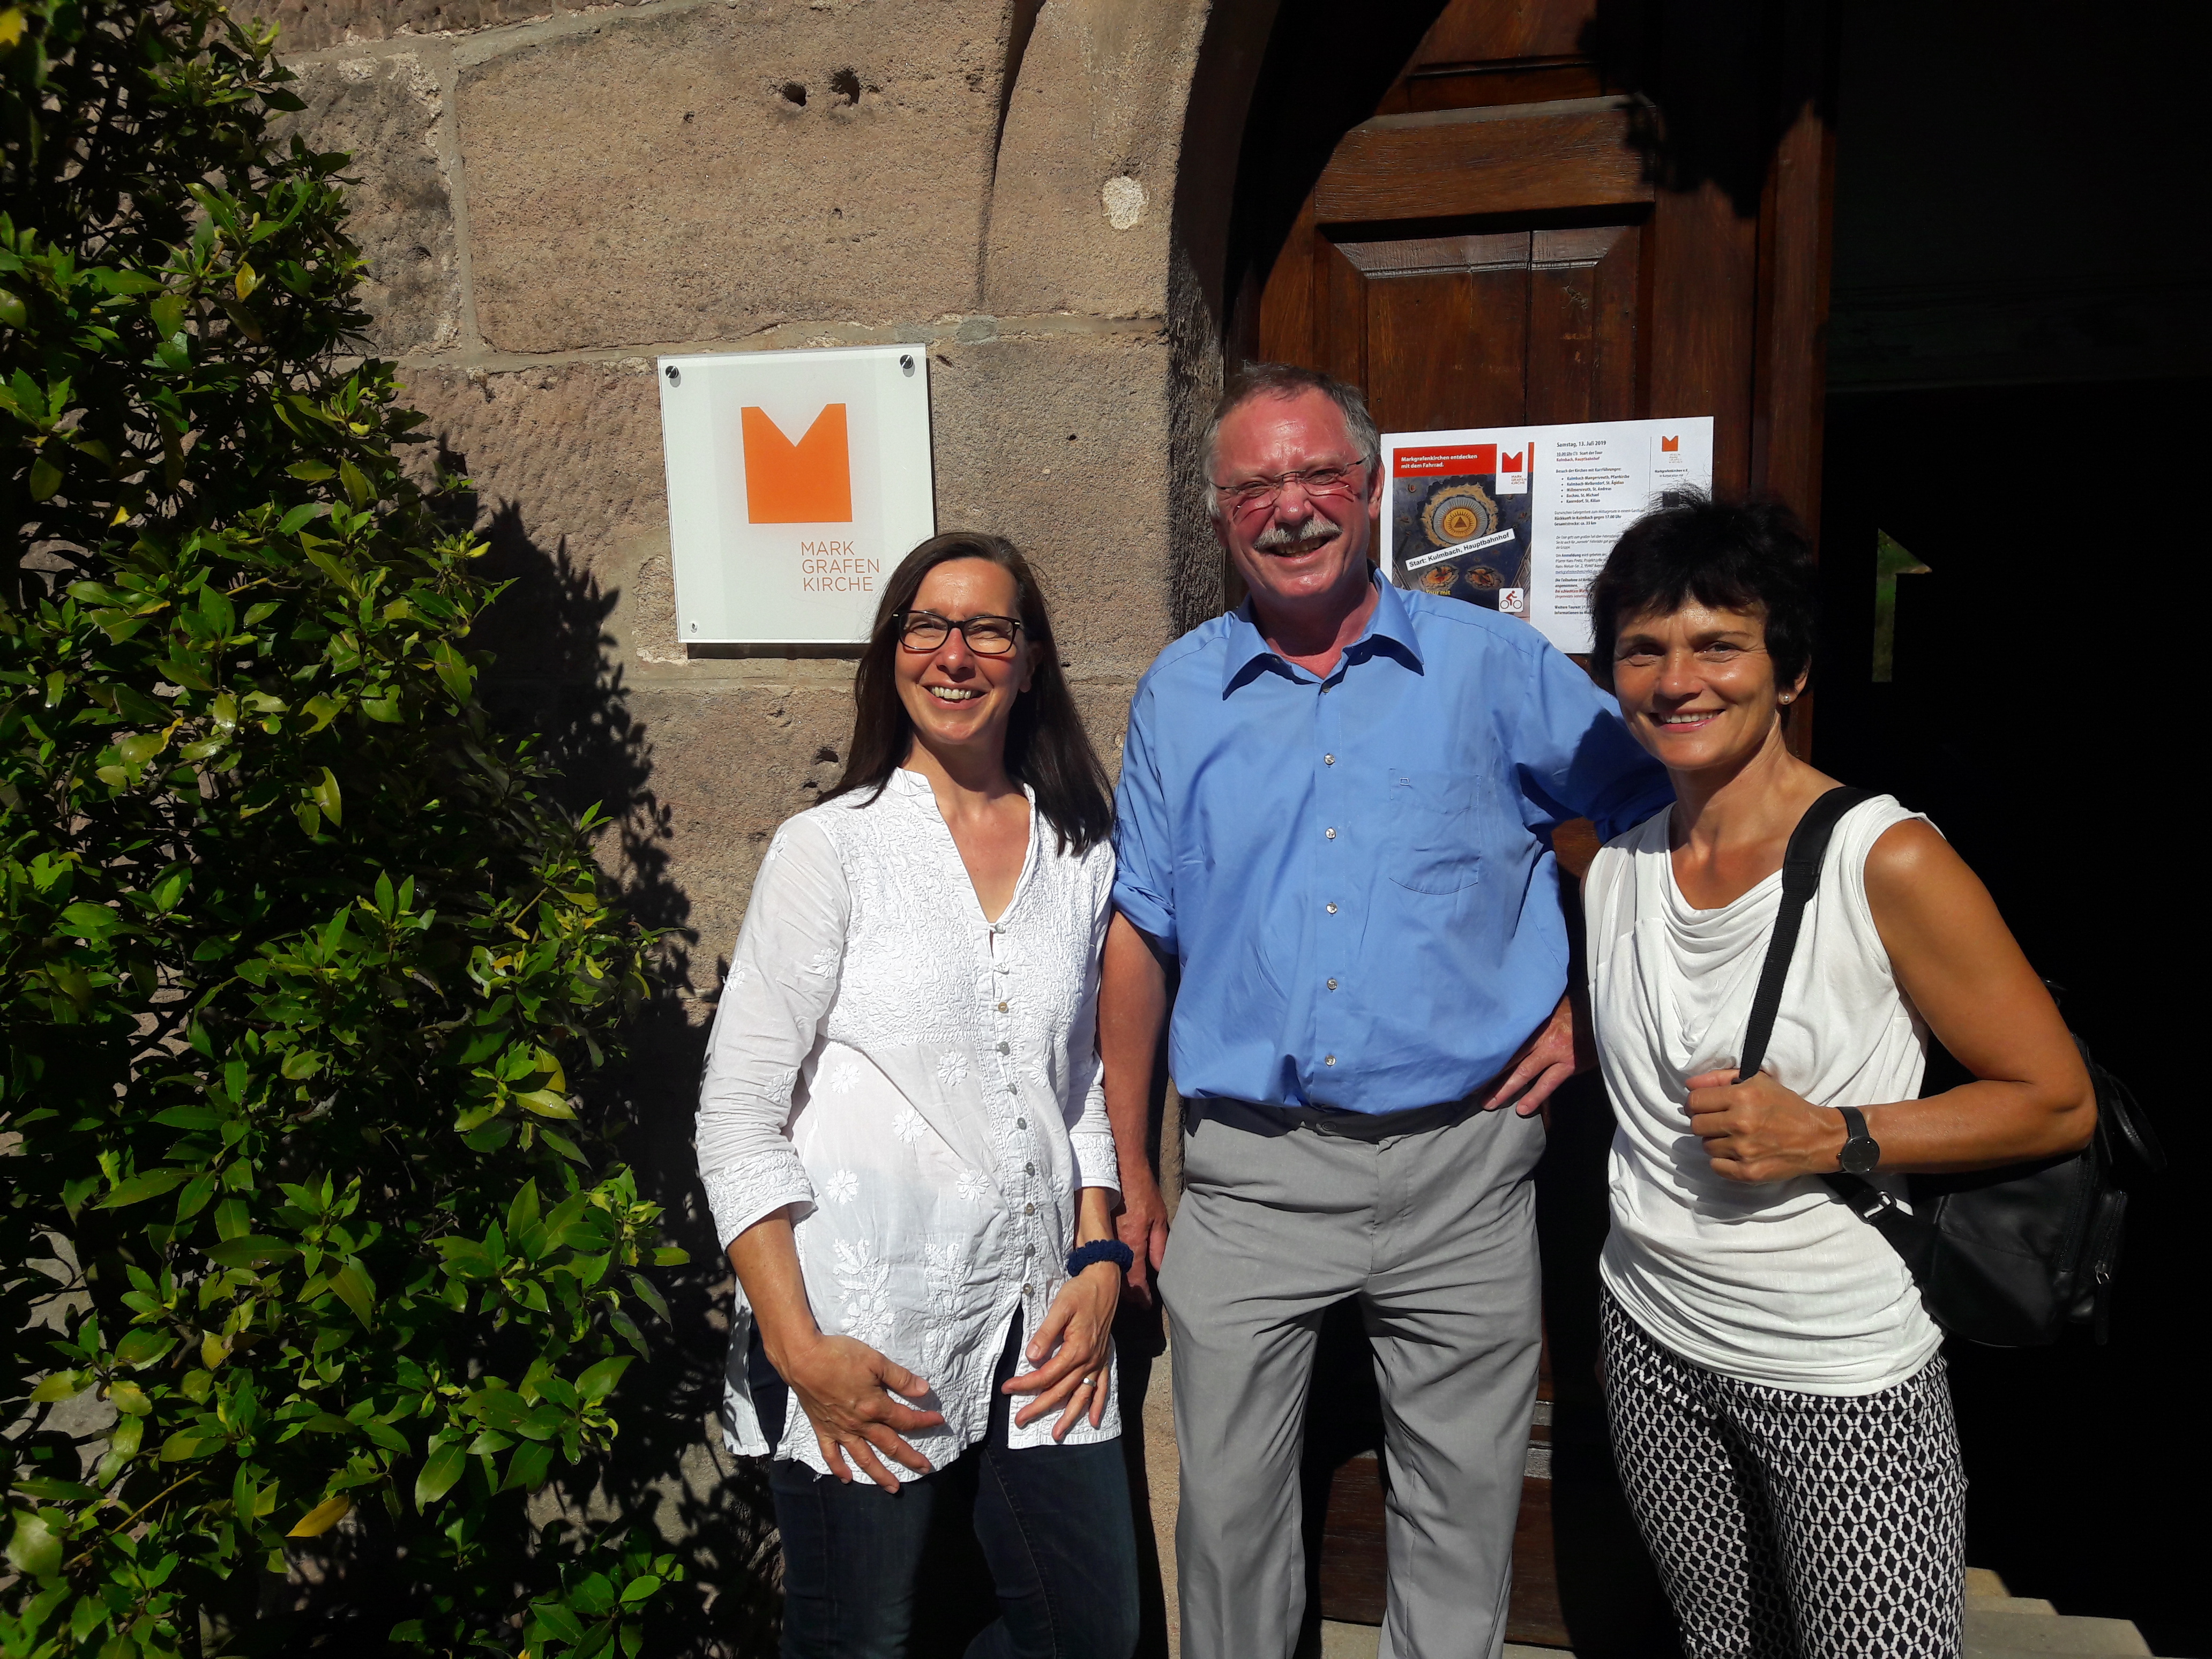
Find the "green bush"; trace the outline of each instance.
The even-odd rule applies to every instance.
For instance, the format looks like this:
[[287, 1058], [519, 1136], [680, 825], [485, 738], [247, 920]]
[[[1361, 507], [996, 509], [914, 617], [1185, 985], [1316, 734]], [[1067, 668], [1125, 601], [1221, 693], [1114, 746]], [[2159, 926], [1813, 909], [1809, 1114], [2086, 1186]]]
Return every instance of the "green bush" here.
[[321, 1638], [287, 1553], [316, 1553], [380, 1647], [423, 1652], [638, 1653], [640, 1614], [674, 1565], [641, 1544], [530, 1519], [530, 1494], [562, 1473], [586, 1486], [617, 1430], [609, 1401], [641, 1336], [629, 1308], [665, 1309], [639, 1267], [679, 1261], [571, 1092], [642, 994], [647, 938], [617, 915], [579, 823], [540, 795], [544, 768], [486, 721], [468, 635], [495, 593], [396, 456], [421, 418], [399, 406], [392, 365], [358, 358], [360, 256], [346, 235], [342, 156], [274, 142], [271, 118], [297, 108], [268, 31], [242, 29], [215, 0], [33, 0], [0, 10], [0, 496], [19, 554], [0, 599], [0, 1309], [8, 1583], [0, 1590], [0, 1654], [18, 1656], [301, 1651]]

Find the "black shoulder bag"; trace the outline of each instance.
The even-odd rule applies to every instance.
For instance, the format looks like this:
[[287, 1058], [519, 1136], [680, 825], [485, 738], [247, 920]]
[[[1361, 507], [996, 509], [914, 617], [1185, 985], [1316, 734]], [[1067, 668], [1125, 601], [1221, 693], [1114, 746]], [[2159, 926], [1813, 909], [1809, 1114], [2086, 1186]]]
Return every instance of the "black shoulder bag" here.
[[[1857, 1216], [1876, 1229], [1905, 1261], [1933, 1318], [1952, 1334], [1996, 1346], [2023, 1346], [2054, 1343], [2069, 1324], [2089, 1323], [2103, 1341], [2128, 1196], [2118, 1154], [2124, 1148], [2136, 1173], [2155, 1175], [2166, 1167], [2163, 1152], [2130, 1091], [2095, 1060], [2077, 1035], [2075, 1038], [2095, 1089], [2098, 1122], [2090, 1144], [2075, 1154], [1962, 1175], [1910, 1176], [1911, 1210], [1881, 1188], [1856, 1176], [1839, 1172], [1821, 1177]], [[1840, 787], [1816, 799], [1794, 830], [1785, 853], [1780, 904], [1754, 999], [1737, 1081], [1756, 1074], [1770, 1040], [1806, 906], [1816, 891], [1834, 828], [1844, 814], [1869, 797], [1866, 792]], [[1929, 1094], [1965, 1079], [1961, 1067], [1939, 1085], [1931, 1080], [1948, 1057], [1931, 1047]]]

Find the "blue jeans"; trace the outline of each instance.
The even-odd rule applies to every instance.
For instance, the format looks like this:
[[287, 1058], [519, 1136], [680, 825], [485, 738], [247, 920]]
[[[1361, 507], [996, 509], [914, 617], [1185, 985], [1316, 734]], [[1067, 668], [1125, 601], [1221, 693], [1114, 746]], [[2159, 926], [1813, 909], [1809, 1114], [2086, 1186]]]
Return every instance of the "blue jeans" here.
[[[966, 1659], [1130, 1659], [1138, 1632], [1137, 1550], [1127, 1476], [1119, 1443], [1008, 1449], [1010, 1411], [1022, 1401], [994, 1391], [1013, 1371], [1022, 1329], [1017, 1318], [994, 1379], [994, 1400], [986, 1438], [952, 1463], [890, 1495], [862, 1477], [847, 1484], [789, 1459], [772, 1462], [769, 1474], [782, 1544], [785, 1597], [782, 1659], [928, 1659], [912, 1648], [932, 1538], [951, 1527], [969, 1526], [989, 1569], [1000, 1615], [966, 1645]], [[760, 1351], [757, 1335], [748, 1369], [771, 1444], [778, 1438], [788, 1395]]]

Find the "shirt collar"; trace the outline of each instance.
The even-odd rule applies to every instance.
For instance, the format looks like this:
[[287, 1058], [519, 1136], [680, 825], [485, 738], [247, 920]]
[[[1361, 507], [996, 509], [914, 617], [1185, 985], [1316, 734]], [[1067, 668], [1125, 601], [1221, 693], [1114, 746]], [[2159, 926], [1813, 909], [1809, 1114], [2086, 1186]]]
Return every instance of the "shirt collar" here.
[[[1332, 678], [1342, 673], [1349, 665], [1382, 651], [1399, 659], [1418, 673], [1425, 667], [1413, 623], [1400, 591], [1370, 566], [1370, 579], [1378, 590], [1376, 605], [1359, 638], [1346, 647]], [[1280, 671], [1289, 667], [1270, 647], [1257, 629], [1249, 597], [1229, 614], [1222, 688], [1223, 697], [1271, 665]]]

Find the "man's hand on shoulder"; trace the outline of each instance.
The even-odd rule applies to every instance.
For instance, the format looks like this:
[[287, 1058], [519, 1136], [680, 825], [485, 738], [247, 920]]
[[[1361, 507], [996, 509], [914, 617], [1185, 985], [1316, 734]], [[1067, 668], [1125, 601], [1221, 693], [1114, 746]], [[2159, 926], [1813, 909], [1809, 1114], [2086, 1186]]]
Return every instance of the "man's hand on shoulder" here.
[[1527, 1116], [1545, 1111], [1548, 1126], [1547, 1102], [1553, 1092], [1569, 1079], [1596, 1063], [1588, 1011], [1573, 990], [1569, 990], [1549, 1017], [1516, 1050], [1497, 1086], [1482, 1103], [1483, 1110], [1496, 1109], [1510, 1103], [1518, 1115]]

